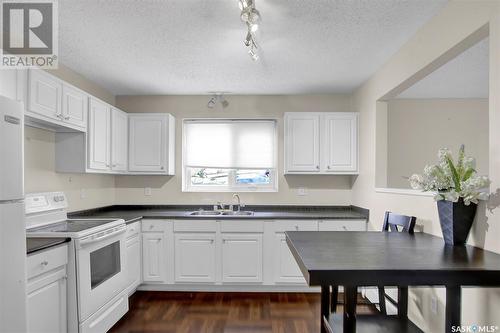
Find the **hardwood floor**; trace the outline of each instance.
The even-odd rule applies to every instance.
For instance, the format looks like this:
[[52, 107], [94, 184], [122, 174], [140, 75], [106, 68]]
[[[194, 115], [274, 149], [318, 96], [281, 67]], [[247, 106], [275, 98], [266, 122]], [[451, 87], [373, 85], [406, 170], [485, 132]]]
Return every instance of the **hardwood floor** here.
[[[249, 332], [262, 333], [266, 332], [279, 333], [312, 333], [319, 332], [320, 295], [315, 293], [212, 293], [154, 292], [137, 291], [130, 299], [130, 310], [109, 332], [132, 333], [144, 332], [149, 333], [212, 333]], [[372, 313], [376, 311], [372, 304], [358, 306], [357, 313]], [[337, 310], [342, 311], [341, 305]]]

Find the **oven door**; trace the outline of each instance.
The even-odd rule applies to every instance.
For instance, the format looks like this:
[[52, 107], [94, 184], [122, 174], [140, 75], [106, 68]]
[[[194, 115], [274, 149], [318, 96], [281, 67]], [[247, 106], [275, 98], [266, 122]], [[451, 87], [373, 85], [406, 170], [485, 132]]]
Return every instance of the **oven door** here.
[[126, 288], [127, 282], [127, 270], [125, 234], [126, 228], [125, 224], [78, 240], [76, 241], [77, 273], [78, 299], [79, 321], [81, 322], [85, 320]]

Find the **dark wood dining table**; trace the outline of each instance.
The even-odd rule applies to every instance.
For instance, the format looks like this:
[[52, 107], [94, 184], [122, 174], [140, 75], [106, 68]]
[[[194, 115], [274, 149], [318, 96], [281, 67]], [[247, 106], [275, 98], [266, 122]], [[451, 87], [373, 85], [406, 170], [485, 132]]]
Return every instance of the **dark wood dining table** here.
[[[310, 232], [295, 231], [286, 233], [286, 241], [308, 284], [321, 287], [321, 332], [333, 331], [354, 332], [373, 331], [377, 328], [385, 332], [414, 332], [416, 327], [407, 317], [408, 300], [404, 298], [398, 301], [398, 316], [356, 315], [357, 286], [396, 286], [400, 288], [411, 286], [445, 286], [446, 292], [445, 331], [452, 332], [452, 327], [461, 325], [461, 286], [500, 287], [500, 254], [471, 246], [450, 246], [445, 244], [442, 238], [423, 233], [351, 232], [347, 231], [331, 232]], [[330, 289], [331, 285], [344, 286], [344, 309], [342, 314], [332, 314], [330, 310]], [[396, 318], [396, 321], [383, 321], [389, 317]]]

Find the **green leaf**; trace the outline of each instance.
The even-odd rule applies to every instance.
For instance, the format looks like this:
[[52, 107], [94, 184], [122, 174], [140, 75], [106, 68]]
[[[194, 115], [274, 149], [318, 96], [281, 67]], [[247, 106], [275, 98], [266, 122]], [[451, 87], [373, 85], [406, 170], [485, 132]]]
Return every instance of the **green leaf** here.
[[461, 190], [460, 182], [460, 178], [454, 165], [452, 160], [448, 157], [446, 157], [446, 160], [452, 174], [453, 181], [455, 185], [455, 190], [458, 192], [462, 191]]
[[462, 181], [465, 181], [469, 179], [476, 171], [476, 170], [472, 168], [468, 168], [464, 173], [462, 177]]

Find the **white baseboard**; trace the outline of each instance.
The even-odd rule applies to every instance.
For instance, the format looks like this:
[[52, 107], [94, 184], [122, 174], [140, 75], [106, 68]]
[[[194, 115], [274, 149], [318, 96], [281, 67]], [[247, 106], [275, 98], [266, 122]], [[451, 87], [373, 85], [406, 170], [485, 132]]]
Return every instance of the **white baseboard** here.
[[141, 284], [137, 290], [152, 291], [168, 291], [191, 292], [291, 292], [314, 293], [320, 293], [320, 287], [314, 287], [291, 285], [215, 285], [183, 284]]

